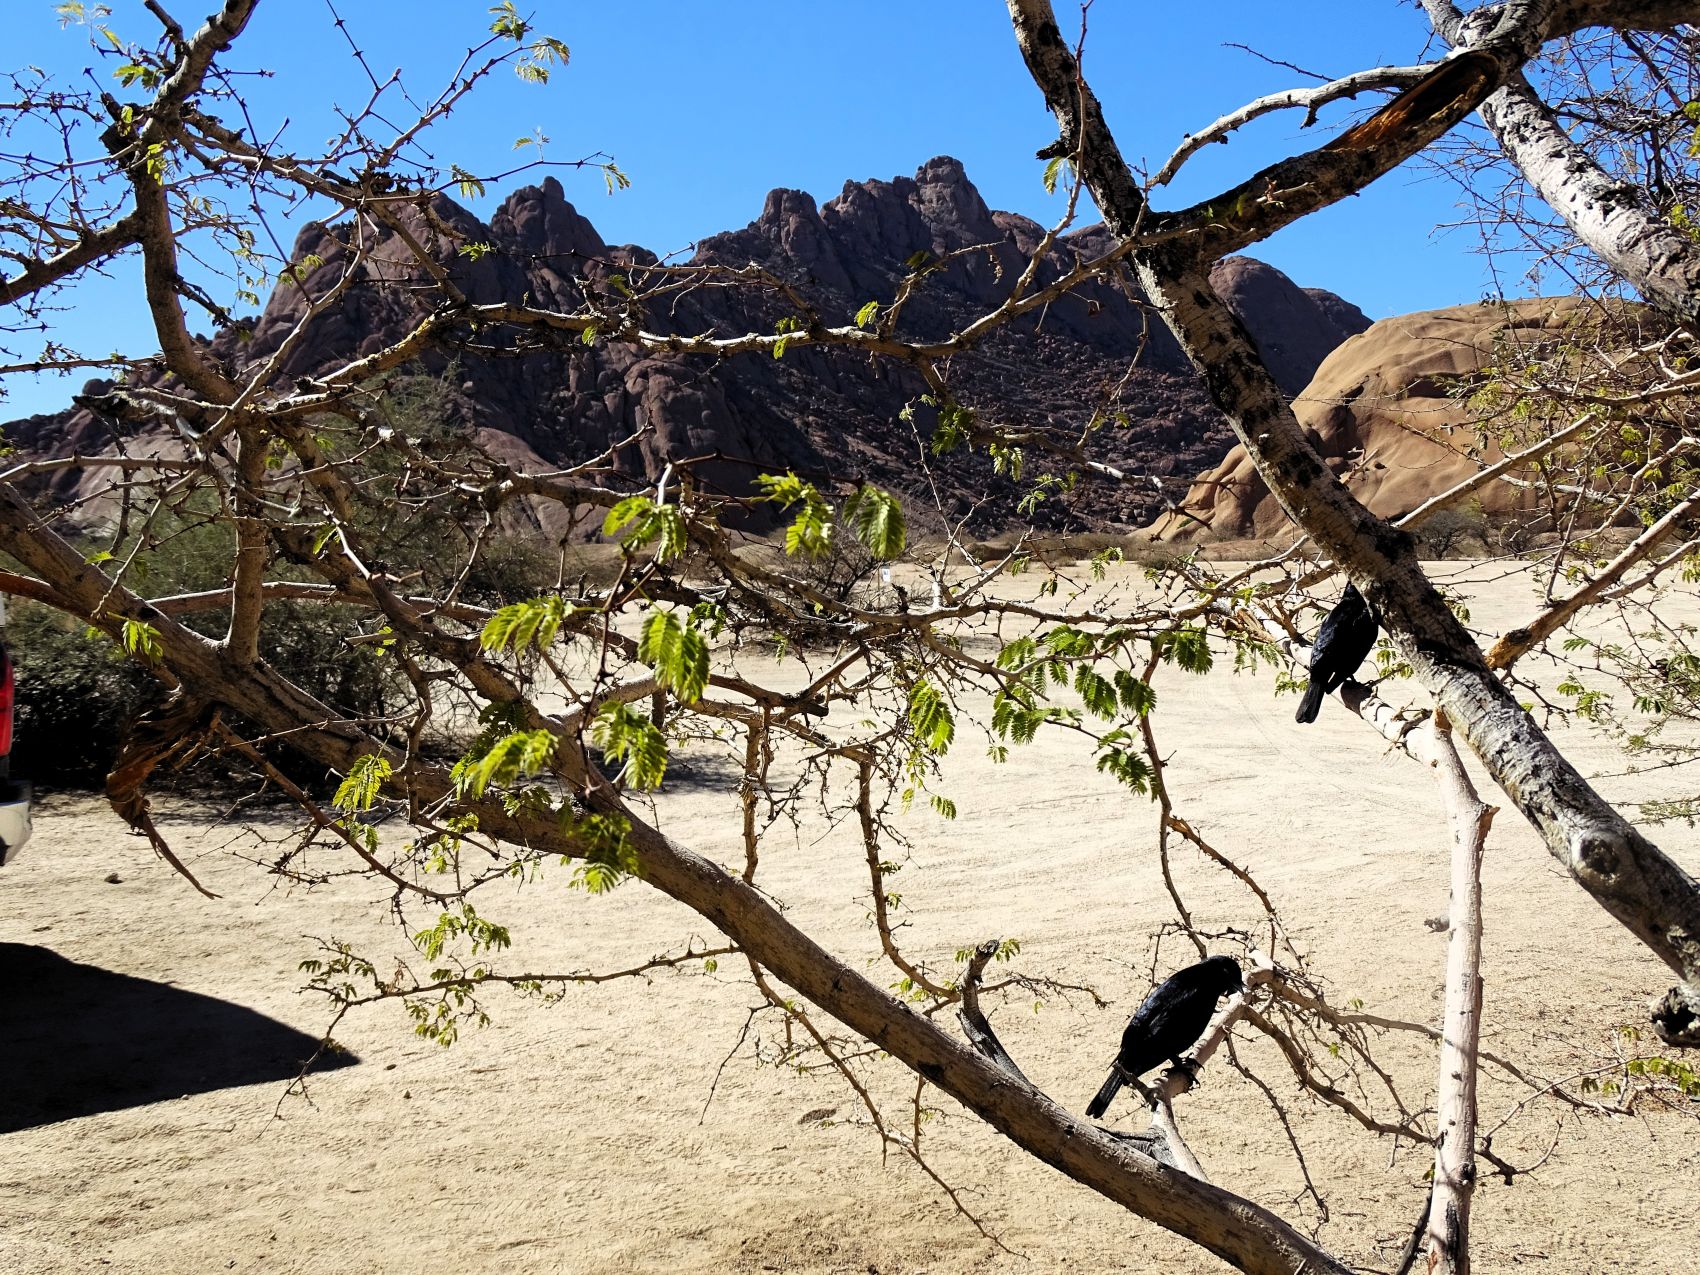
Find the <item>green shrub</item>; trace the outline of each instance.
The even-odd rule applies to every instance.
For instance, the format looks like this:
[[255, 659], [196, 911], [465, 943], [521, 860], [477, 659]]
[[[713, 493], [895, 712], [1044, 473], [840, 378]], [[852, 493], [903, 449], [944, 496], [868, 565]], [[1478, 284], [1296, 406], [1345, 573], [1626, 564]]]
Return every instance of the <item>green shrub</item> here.
[[163, 696], [158, 681], [101, 634], [88, 635], [84, 625], [51, 608], [21, 600], [14, 604], [6, 635], [16, 670], [14, 774], [51, 787], [97, 785], [108, 770], [128, 721]]
[[[6, 634], [16, 669], [16, 736], [13, 755], [16, 774], [49, 787], [98, 787], [103, 783], [132, 719], [164, 698], [163, 688], [147, 669], [104, 636], [46, 606], [19, 601]], [[357, 717], [380, 717], [398, 705], [404, 688], [397, 671], [372, 643], [350, 644], [370, 618], [353, 608], [284, 601], [269, 608], [261, 640], [261, 655], [283, 675], [342, 713]], [[294, 781], [316, 786], [323, 777], [282, 748], [273, 747], [270, 756]]]

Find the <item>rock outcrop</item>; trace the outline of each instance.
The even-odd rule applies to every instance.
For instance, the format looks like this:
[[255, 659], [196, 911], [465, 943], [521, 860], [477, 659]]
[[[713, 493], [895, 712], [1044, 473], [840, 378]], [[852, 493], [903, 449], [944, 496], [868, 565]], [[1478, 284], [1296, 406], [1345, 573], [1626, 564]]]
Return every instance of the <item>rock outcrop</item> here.
[[[1294, 403], [1295, 413], [1329, 467], [1377, 514], [1394, 518], [1477, 472], [1478, 465], [1464, 453], [1477, 444], [1477, 423], [1463, 393], [1487, 364], [1510, 357], [1533, 358], [1560, 340], [1577, 319], [1579, 302], [1572, 299], [1533, 299], [1500, 304], [1476, 304], [1383, 319], [1332, 351]], [[1148, 530], [1159, 541], [1182, 542], [1208, 537], [1274, 539], [1293, 534], [1291, 524], [1253, 468], [1243, 446], [1235, 445], [1220, 463], [1197, 477], [1177, 513], [1164, 514]], [[1473, 497], [1488, 515], [1505, 515], [1530, 508], [1535, 495], [1527, 488], [1501, 482], [1484, 487]], [[1483, 455], [1490, 463], [1501, 455], [1491, 444]]]
[[[912, 426], [899, 415], [923, 388], [908, 370], [828, 350], [794, 349], [782, 359], [653, 356], [616, 344], [483, 331], [484, 354], [446, 348], [428, 351], [410, 371], [437, 379], [431, 410], [502, 457], [554, 465], [578, 462], [613, 448], [623, 472], [654, 476], [669, 460], [696, 459], [701, 482], [739, 492], [759, 470], [789, 467], [832, 479], [869, 479], [900, 490], [919, 490], [916, 431], [931, 428], [924, 411]], [[1003, 300], [1044, 230], [1030, 219], [989, 209], [956, 160], [938, 157], [909, 178], [852, 182], [824, 206], [802, 191], [776, 190], [751, 225], [702, 240], [694, 263], [761, 267], [798, 286], [828, 323], [845, 323], [869, 300], [889, 303], [911, 257], [976, 248], [930, 276], [903, 310], [903, 335], [946, 336]], [[1232, 437], [1170, 339], [1119, 286], [1090, 286], [994, 333], [950, 367], [956, 393], [991, 419], [1014, 426], [1081, 425], [1097, 405], [1119, 411], [1118, 425], [1100, 435], [1103, 459], [1141, 473], [1173, 476], [1195, 472], [1225, 451]], [[445, 197], [402, 216], [473, 302], [523, 301], [570, 309], [617, 273], [636, 278], [656, 259], [641, 247], [607, 245], [552, 177], [513, 192], [486, 225]], [[274, 371], [283, 385], [381, 349], [408, 332], [421, 316], [422, 272], [398, 236], [363, 229], [376, 250], [338, 301], [312, 321]], [[1274, 268], [1243, 257], [1221, 262], [1211, 276], [1265, 353], [1281, 385], [1296, 394], [1333, 347], [1368, 324], [1357, 308], [1331, 294], [1300, 289]], [[349, 227], [310, 225], [299, 235], [292, 258], [308, 267], [300, 284], [280, 285], [249, 332], [223, 331], [209, 341], [210, 355], [239, 370], [274, 357], [300, 324], [309, 298], [326, 295], [349, 266]], [[769, 331], [781, 311], [770, 293], [714, 288], [689, 292], [645, 321], [652, 329], [683, 333]], [[1150, 484], [1088, 484], [1042, 508], [1038, 521], [1054, 527], [1137, 526], [1163, 507]], [[102, 415], [85, 405], [7, 425], [8, 436], [36, 455], [103, 451], [128, 427]], [[940, 471], [946, 512], [987, 528], [1007, 522], [1022, 491], [981, 459]], [[1100, 227], [1061, 238], [1044, 264], [1047, 279], [1108, 246]]]

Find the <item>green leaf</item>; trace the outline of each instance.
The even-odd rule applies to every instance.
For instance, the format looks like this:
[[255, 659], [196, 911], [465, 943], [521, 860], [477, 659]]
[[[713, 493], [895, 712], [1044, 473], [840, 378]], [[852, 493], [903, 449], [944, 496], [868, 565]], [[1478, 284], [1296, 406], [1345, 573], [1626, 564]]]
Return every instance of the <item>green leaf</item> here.
[[1118, 748], [1109, 748], [1100, 752], [1096, 765], [1100, 773], [1108, 773], [1134, 791], [1142, 793], [1147, 792], [1151, 773], [1146, 760], [1137, 754]]
[[456, 183], [461, 196], [468, 199], [482, 197], [485, 193], [485, 186], [483, 182], [457, 165], [451, 165], [451, 177]]
[[709, 668], [707, 641], [686, 614], [682, 621], [680, 611], [655, 610], [642, 625], [638, 656], [655, 669], [657, 683], [671, 689], [682, 702], [692, 703], [700, 699], [707, 683]]
[[124, 620], [121, 631], [121, 641], [126, 652], [150, 662], [159, 660], [163, 653], [157, 628], [145, 621]]
[[1025, 456], [1022, 448], [997, 444], [990, 444], [987, 449], [988, 455], [992, 458], [995, 472], [1009, 477], [1014, 481], [1020, 481], [1024, 467]]
[[814, 486], [789, 473], [783, 476], [764, 474], [757, 476], [756, 483], [763, 491], [762, 500], [787, 508], [800, 504], [800, 510], [786, 531], [785, 550], [788, 555], [801, 555], [811, 558], [822, 558], [831, 548], [833, 530], [831, 506]]
[[1154, 709], [1156, 701], [1154, 689], [1146, 682], [1125, 670], [1117, 670], [1115, 681], [1122, 707], [1140, 717], [1145, 717]]
[[870, 485], [859, 488], [845, 505], [844, 514], [858, 538], [876, 558], [888, 560], [898, 557], [903, 551], [906, 538], [905, 523], [901, 505], [895, 496]]
[[831, 508], [823, 502], [805, 505], [787, 529], [785, 539], [785, 550], [788, 555], [800, 555], [817, 559], [826, 555], [831, 549], [833, 527], [830, 521]]
[[1088, 711], [1103, 719], [1113, 718], [1118, 713], [1119, 701], [1116, 687], [1109, 681], [1088, 665], [1082, 664], [1076, 668], [1075, 687]]
[[871, 327], [876, 319], [881, 305], [876, 301], [869, 301], [857, 313], [855, 317], [856, 327], [865, 328]]
[[1201, 674], [1208, 672], [1213, 665], [1213, 657], [1209, 647], [1207, 632], [1201, 627], [1188, 626], [1159, 635], [1152, 643], [1164, 662], [1173, 662], [1186, 671]]
[[159, 72], [153, 68], [135, 63], [127, 63], [117, 68], [113, 75], [124, 88], [139, 82], [144, 89], [151, 91], [156, 87], [159, 81]]
[[580, 842], [584, 851], [582, 861], [575, 870], [571, 884], [593, 894], [606, 893], [637, 872], [640, 866], [636, 851], [629, 840], [630, 822], [619, 815], [575, 814], [569, 810], [562, 816], [561, 829]]
[[621, 773], [634, 788], [650, 790], [659, 786], [665, 774], [668, 752], [665, 737], [646, 714], [625, 703], [609, 702], [601, 706], [593, 721], [592, 738], [602, 750], [607, 762], [624, 762]]
[[523, 40], [529, 29], [528, 25], [518, 12], [513, 0], [503, 0], [498, 4], [490, 7], [488, 11], [495, 19], [490, 25], [491, 32], [497, 36], [518, 42]]
[[801, 320], [795, 316], [788, 315], [780, 317], [775, 326], [780, 338], [773, 349], [773, 356], [776, 360], [782, 358], [792, 338], [804, 328]]
[[928, 681], [924, 679], [916, 681], [910, 690], [908, 708], [910, 723], [919, 742], [929, 751], [937, 755], [942, 755], [947, 752], [954, 737], [954, 718], [949, 704], [942, 693]]
[[657, 559], [663, 561], [682, 553], [688, 541], [682, 510], [675, 506], [658, 506], [648, 495], [635, 495], [622, 500], [606, 515], [602, 534], [612, 536], [624, 530], [621, 543], [630, 549], [640, 548], [653, 542], [657, 542]]
[[485, 650], [500, 651], [510, 649], [523, 651], [532, 645], [541, 650], [553, 641], [570, 608], [559, 597], [547, 597], [510, 604], [499, 609], [486, 624], [481, 634], [481, 643]]
[[1008, 643], [999, 652], [995, 659], [997, 667], [1009, 670], [1021, 668], [1033, 659], [1037, 651], [1037, 641], [1029, 636], [1023, 636]]
[[975, 422], [974, 410], [951, 403], [940, 403], [937, 408], [937, 419], [929, 444], [930, 450], [936, 455], [948, 454], [970, 439]]
[[363, 812], [371, 809], [382, 786], [391, 776], [393, 768], [390, 760], [374, 754], [357, 758], [335, 793], [332, 803], [335, 808], [351, 812]]
[[553, 732], [545, 728], [528, 731], [514, 731], [499, 738], [481, 755], [469, 754], [458, 762], [451, 773], [460, 796], [478, 798], [493, 784], [504, 786], [549, 768], [558, 742]]
[[459, 912], [447, 911], [440, 914], [435, 924], [430, 929], [417, 931], [411, 939], [427, 960], [438, 960], [455, 940], [464, 939], [469, 942], [471, 954], [475, 955], [481, 951], [494, 951], [511, 947], [511, 935], [507, 928], [479, 917], [471, 903], [462, 903]]

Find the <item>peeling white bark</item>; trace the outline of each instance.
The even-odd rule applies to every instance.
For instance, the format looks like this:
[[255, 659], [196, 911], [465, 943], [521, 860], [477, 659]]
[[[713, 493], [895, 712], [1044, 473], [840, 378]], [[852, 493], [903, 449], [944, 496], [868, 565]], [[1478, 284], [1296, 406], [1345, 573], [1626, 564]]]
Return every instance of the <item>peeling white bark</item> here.
[[[1681, 323], [1700, 327], [1700, 243], [1649, 209], [1638, 186], [1615, 178], [1569, 136], [1545, 102], [1519, 73], [1481, 104], [1480, 116], [1504, 152], [1543, 200], [1561, 217], [1581, 241], [1633, 285], [1645, 299]], [[1574, 8], [1599, 10], [1598, 22], [1640, 29], [1668, 29], [1678, 21], [1700, 22], [1700, 5], [1578, 5]], [[1424, 0], [1438, 34], [1465, 48], [1482, 25], [1474, 13], [1465, 18], [1446, 0]]]
[[1482, 990], [1480, 971], [1482, 931], [1481, 868], [1485, 839], [1496, 809], [1482, 802], [1463, 767], [1444, 716], [1437, 713], [1428, 732], [1453, 841], [1451, 864], [1450, 934], [1437, 1100], [1438, 1123], [1433, 1186], [1423, 1246], [1429, 1272], [1470, 1275], [1469, 1219], [1477, 1168], [1474, 1160], [1479, 1039]]

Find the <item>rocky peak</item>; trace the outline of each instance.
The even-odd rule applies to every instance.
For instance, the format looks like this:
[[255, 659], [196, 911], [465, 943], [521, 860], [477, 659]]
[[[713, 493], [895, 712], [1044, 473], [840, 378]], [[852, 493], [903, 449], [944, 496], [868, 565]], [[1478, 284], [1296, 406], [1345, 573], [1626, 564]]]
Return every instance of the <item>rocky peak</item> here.
[[582, 216], [566, 198], [560, 182], [552, 175], [544, 178], [542, 184], [522, 187], [510, 194], [492, 218], [490, 229], [494, 243], [513, 252], [564, 260], [572, 256], [597, 257], [606, 254], [608, 247], [590, 221]]
[[1234, 255], [1215, 263], [1209, 275], [1214, 288], [1249, 331], [1276, 381], [1290, 397], [1301, 393], [1325, 358], [1344, 341], [1370, 327], [1370, 320], [1355, 306], [1331, 293], [1299, 288], [1282, 271], [1252, 258]]
[[1003, 239], [1003, 235], [979, 192], [968, 178], [962, 164], [952, 157], [935, 157], [922, 166], [916, 174], [913, 200], [921, 217], [933, 231], [933, 249], [937, 252]]
[[766, 196], [762, 216], [747, 229], [769, 243], [779, 258], [801, 268], [807, 279], [835, 291], [848, 291], [851, 286], [850, 276], [841, 260], [812, 195], [799, 190], [775, 189]]

